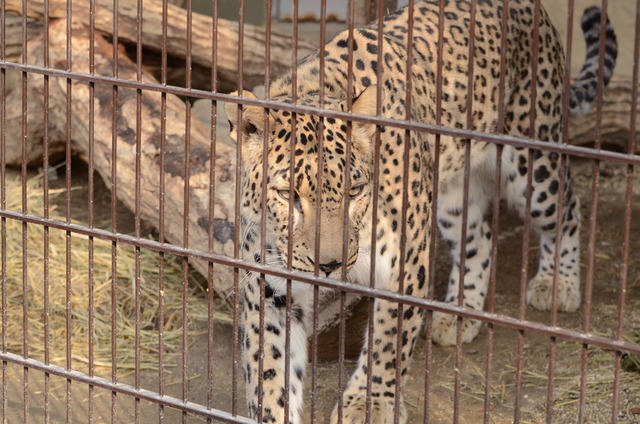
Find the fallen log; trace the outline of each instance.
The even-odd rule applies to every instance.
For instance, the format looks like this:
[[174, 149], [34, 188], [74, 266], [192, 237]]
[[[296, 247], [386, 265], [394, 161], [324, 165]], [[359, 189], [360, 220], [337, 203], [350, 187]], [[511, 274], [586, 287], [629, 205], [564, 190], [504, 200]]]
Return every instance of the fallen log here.
[[[188, 11], [169, 3], [167, 18], [167, 52], [171, 55], [183, 59], [187, 58], [188, 35], [187, 28], [189, 28], [192, 42], [190, 56], [193, 62], [203, 67], [211, 74], [213, 27], [212, 17], [192, 12], [191, 25], [188, 26]], [[217, 73], [219, 81], [218, 91], [231, 91], [237, 89], [238, 67], [239, 23], [218, 18], [217, 25]], [[245, 23], [243, 31], [244, 52], [243, 57], [243, 83], [245, 88], [251, 88], [256, 85], [264, 84], [265, 54], [265, 32], [263, 28]], [[144, 47], [158, 51], [162, 50], [163, 36], [163, 4], [161, 0], [145, 0], [142, 4], [142, 28], [141, 39]], [[293, 41], [290, 37], [272, 32], [270, 62], [272, 76], [282, 73], [292, 66]], [[120, 2], [117, 15], [118, 40], [136, 44], [138, 38], [137, 1]], [[109, 37], [113, 36], [113, 0], [95, 0], [95, 28], [101, 33]], [[85, 0], [71, 0], [72, 22], [88, 25], [90, 18], [90, 10]], [[67, 0], [49, 0], [49, 17], [67, 19]], [[29, 0], [27, 4], [27, 16], [41, 21], [44, 16], [44, 0]], [[298, 40], [298, 56], [302, 57], [316, 47], [313, 43]], [[20, 14], [22, 10], [22, 0], [6, 0], [6, 10]]]
[[[613, 78], [603, 94], [601, 133], [601, 140], [603, 147], [629, 153], [629, 136], [631, 129], [632, 84], [630, 80]], [[594, 142], [597, 119], [597, 114], [595, 104], [585, 117], [570, 117], [569, 121], [568, 136], [571, 144], [589, 146], [593, 146]], [[634, 136], [635, 144], [630, 153], [640, 154], [640, 108], [638, 108], [635, 120], [635, 132]], [[640, 98], [635, 100], [640, 102]]]
[[[18, 63], [21, 61], [22, 53], [22, 49], [24, 44], [22, 39], [23, 35], [23, 28], [24, 20], [22, 16], [7, 14], [3, 27], [3, 29], [5, 36], [5, 51], [0, 53], [4, 55], [5, 60]], [[27, 17], [26, 22], [27, 27], [26, 32], [28, 43], [43, 32], [43, 22]]]
[[[5, 70], [5, 99], [6, 105], [4, 110], [6, 122], [14, 124], [5, 126], [3, 137], [6, 145], [5, 154], [5, 163], [11, 166], [21, 166], [24, 157], [27, 166], [41, 166], [44, 153], [44, 145], [45, 131], [43, 110], [45, 98], [43, 77], [27, 74], [14, 70]], [[6, 62], [22, 63], [22, 49], [23, 17], [10, 15], [6, 17]], [[62, 156], [65, 150], [65, 144], [64, 129], [50, 122], [48, 135], [49, 143], [49, 158], [54, 161]], [[26, 20], [27, 46], [42, 45], [43, 23], [31, 19]], [[30, 60], [29, 64], [37, 64], [32, 54]], [[42, 58], [38, 58], [38, 64], [43, 65]], [[26, 124], [23, 128], [23, 119], [26, 119]], [[25, 100], [23, 104], [23, 90], [25, 94]], [[22, 140], [27, 140], [23, 147]]]
[[[93, 130], [90, 126], [90, 90], [87, 81], [71, 80], [71, 116], [67, 117], [67, 80], [63, 78], [50, 78], [49, 121], [63, 127], [70, 119], [73, 154], [85, 158], [89, 158], [89, 143], [93, 137], [93, 166], [110, 188], [114, 182], [117, 188], [117, 196], [131, 212], [136, 210], [136, 194], [135, 190], [137, 143], [139, 143], [140, 179], [139, 208], [141, 219], [159, 227], [160, 161], [162, 101], [160, 93], [145, 90], [138, 93], [135, 89], [119, 87], [117, 91], [117, 103], [114, 104], [114, 90], [112, 85], [98, 83], [94, 84], [94, 97]], [[186, 154], [189, 162], [189, 198], [188, 247], [207, 251], [209, 222], [209, 180], [210, 166], [215, 166], [216, 174], [215, 214], [214, 219], [214, 253], [233, 255], [233, 237], [235, 153], [234, 147], [224, 143], [216, 143], [216, 156], [211, 158], [210, 130], [194, 119], [190, 124], [191, 129], [187, 131], [185, 103], [175, 95], [166, 95], [166, 126], [164, 167], [165, 191], [165, 238], [177, 246], [185, 245], [183, 226]], [[72, 60], [74, 72], [89, 73], [89, 36], [87, 27], [74, 24], [72, 28]], [[53, 67], [64, 68], [66, 61], [66, 20], [57, 20], [50, 25], [50, 59]], [[108, 76], [113, 66], [113, 46], [98, 34], [95, 38], [95, 74]], [[233, 281], [230, 270], [220, 267], [216, 271], [220, 284], [215, 290], [228, 296]], [[125, 57], [120, 57], [119, 78], [137, 80], [135, 64]], [[37, 61], [42, 55], [42, 44], [29, 49], [30, 60]], [[116, 113], [117, 151], [112, 152], [113, 116], [114, 109]], [[194, 260], [193, 265], [206, 276], [206, 264]], [[151, 76], [143, 73], [142, 81], [156, 83]], [[190, 136], [190, 151], [185, 153], [185, 137]], [[115, 158], [117, 174], [112, 176], [112, 162]], [[140, 126], [137, 119], [138, 97], [140, 112]]]

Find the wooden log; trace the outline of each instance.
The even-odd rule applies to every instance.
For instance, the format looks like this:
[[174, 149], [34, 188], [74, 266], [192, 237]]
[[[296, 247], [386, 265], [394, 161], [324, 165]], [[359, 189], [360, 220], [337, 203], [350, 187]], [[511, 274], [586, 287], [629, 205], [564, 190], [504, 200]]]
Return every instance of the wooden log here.
[[[94, 140], [93, 166], [110, 188], [112, 181], [112, 136], [113, 130], [112, 113], [116, 110], [117, 152], [115, 156], [117, 169], [117, 197], [132, 211], [136, 211], [136, 149], [139, 142], [140, 180], [139, 208], [141, 219], [150, 222], [157, 228], [159, 224], [159, 193], [161, 126], [161, 93], [143, 90], [139, 95], [135, 89], [120, 87], [117, 91], [117, 104], [114, 104], [113, 85], [98, 83], [94, 85], [93, 131], [90, 127], [90, 99], [89, 84], [85, 81], [71, 80], [71, 131], [74, 153], [88, 159], [91, 134]], [[186, 104], [176, 96], [166, 95], [166, 155], [164, 161], [165, 171], [165, 238], [179, 247], [185, 244], [183, 228], [185, 177], [185, 159], [189, 164], [189, 198], [188, 247], [207, 251], [209, 223], [209, 180], [210, 166], [215, 166], [216, 172], [215, 216], [213, 225], [215, 253], [233, 255], [233, 240], [235, 149], [231, 144], [216, 143], [216, 157], [211, 161], [210, 129], [193, 119], [188, 132], [186, 118]], [[67, 122], [67, 79], [52, 77], [50, 93], [50, 120], [63, 125]], [[73, 59], [73, 71], [89, 73], [89, 55], [81, 53], [89, 51], [89, 36], [87, 27], [74, 24], [72, 28]], [[57, 20], [50, 25], [50, 60], [54, 67], [63, 67], [66, 62], [66, 20]], [[99, 35], [95, 39], [95, 74], [108, 76], [113, 66], [113, 46]], [[220, 285], [214, 288], [225, 296], [230, 293], [233, 280], [230, 269], [219, 267], [216, 271]], [[136, 81], [136, 65], [124, 57], [120, 57], [119, 78]], [[42, 44], [31, 48], [29, 54], [34, 61], [42, 56]], [[193, 260], [192, 264], [206, 276], [206, 264]], [[185, 139], [189, 135], [191, 145], [187, 157], [185, 150]], [[143, 82], [157, 82], [148, 75], [143, 74]], [[138, 98], [139, 102], [140, 126], [137, 119]]]
[[[627, 79], [612, 79], [603, 95], [601, 134], [601, 139], [603, 147], [628, 153], [629, 137], [631, 127], [632, 83]], [[594, 143], [597, 114], [595, 104], [588, 114], [582, 118], [571, 117], [569, 121], [568, 136], [571, 144], [592, 146]], [[635, 132], [634, 136], [635, 144], [632, 148], [632, 152], [640, 154], [640, 108], [638, 108], [635, 120]]]
[[[5, 49], [4, 54], [5, 60], [18, 63], [21, 62], [22, 54], [22, 49], [24, 44], [22, 39], [23, 35], [23, 17], [18, 15], [7, 14], [4, 25], [3, 30], [5, 34]], [[40, 35], [43, 29], [43, 22], [41, 22], [31, 18], [27, 18], [26, 23], [27, 27], [26, 31], [27, 39], [27, 43]]]
[[[236, 89], [238, 74], [238, 43], [239, 27], [238, 23], [218, 18], [217, 27], [217, 71], [220, 91], [230, 91]], [[264, 84], [265, 54], [265, 32], [263, 28], [248, 24], [244, 24], [243, 83], [245, 88]], [[211, 72], [213, 28], [212, 18], [196, 13], [192, 13], [191, 32], [192, 41], [191, 60]], [[183, 59], [187, 58], [187, 32], [188, 12], [169, 3], [167, 25], [167, 50], [169, 54]], [[144, 0], [142, 14], [142, 42], [144, 47], [158, 51], [162, 49], [162, 15], [163, 5], [161, 0]], [[271, 38], [271, 49], [270, 60], [272, 76], [282, 73], [291, 68], [293, 44], [290, 37], [272, 33]], [[136, 43], [138, 31], [137, 16], [137, 2], [129, 1], [119, 3], [118, 15], [118, 34], [119, 40]], [[109, 0], [95, 0], [95, 26], [98, 31], [110, 36], [113, 30], [113, 2]], [[85, 0], [71, 0], [72, 22], [88, 25], [90, 10]], [[67, 0], [49, 0], [49, 14], [51, 18], [67, 19]], [[29, 0], [27, 4], [27, 13], [29, 17], [41, 20], [44, 14], [44, 0]], [[316, 47], [313, 43], [298, 40], [298, 54], [301, 58]], [[6, 0], [6, 10], [22, 14], [22, 0]]]
[[[7, 123], [3, 137], [5, 141], [5, 162], [11, 166], [20, 166], [24, 160], [28, 166], [38, 167], [43, 163], [45, 130], [44, 119], [44, 101], [45, 97], [43, 76], [24, 73], [14, 70], [5, 70], [6, 77], [5, 94], [6, 105], [4, 109], [5, 119]], [[6, 58], [8, 62], [22, 63], [22, 49], [23, 17], [10, 15], [6, 19]], [[50, 121], [48, 126], [49, 154], [50, 159], [54, 160], [64, 154], [65, 147], [64, 129], [54, 122]], [[42, 23], [28, 18], [26, 22], [27, 46], [42, 44], [43, 28]], [[36, 60], [28, 59], [27, 63], [36, 65]], [[42, 58], [38, 58], [38, 62], [41, 66]], [[22, 140], [26, 140], [23, 152], [23, 145]], [[26, 98], [23, 103], [23, 90]]]

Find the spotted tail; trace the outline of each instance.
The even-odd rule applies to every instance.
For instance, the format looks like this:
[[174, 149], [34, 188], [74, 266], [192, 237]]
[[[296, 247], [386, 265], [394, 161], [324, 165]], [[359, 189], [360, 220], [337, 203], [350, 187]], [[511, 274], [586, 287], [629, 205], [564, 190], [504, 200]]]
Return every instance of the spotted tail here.
[[[570, 110], [573, 115], [582, 116], [586, 115], [596, 99], [599, 79], [599, 62], [601, 27], [601, 8], [593, 6], [585, 9], [581, 22], [586, 44], [586, 58], [578, 78], [570, 88]], [[603, 88], [607, 86], [615, 69], [617, 54], [617, 45], [616, 36], [612, 25], [607, 17], [607, 22], [605, 34], [605, 42], [603, 68]]]

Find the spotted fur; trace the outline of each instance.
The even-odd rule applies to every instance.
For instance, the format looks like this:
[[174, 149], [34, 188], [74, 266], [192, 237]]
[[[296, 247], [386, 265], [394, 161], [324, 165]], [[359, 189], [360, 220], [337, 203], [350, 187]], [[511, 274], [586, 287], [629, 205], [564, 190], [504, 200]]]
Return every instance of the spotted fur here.
[[[349, 281], [369, 285], [371, 255], [376, 256], [375, 286], [421, 298], [427, 291], [431, 211], [434, 188], [434, 134], [381, 127], [379, 155], [375, 147], [375, 126], [355, 122], [350, 126], [342, 120], [273, 110], [244, 105], [240, 123], [236, 105], [227, 105], [232, 138], [241, 144], [244, 177], [242, 182], [243, 258], [296, 271], [340, 279], [344, 270]], [[446, 1], [444, 20], [438, 17], [439, 1], [432, 0], [414, 4], [410, 106], [407, 100], [407, 7], [387, 16], [383, 21], [382, 61], [378, 64], [378, 37], [375, 25], [355, 30], [351, 41], [345, 31], [326, 45], [324, 87], [319, 86], [320, 53], [313, 53], [297, 65], [297, 103], [318, 106], [320, 90], [325, 90], [325, 109], [348, 111], [347, 97], [353, 96], [352, 112], [374, 116], [378, 85], [382, 93], [381, 116], [434, 124], [438, 112], [443, 126], [493, 133], [499, 131], [498, 88], [501, 58], [505, 57], [505, 112], [502, 126], [505, 134], [560, 143], [562, 124], [564, 56], [560, 40], [544, 10], [540, 16], [536, 103], [531, 104], [533, 0], [510, 0], [507, 33], [501, 33], [502, 1], [478, 1], [475, 22], [475, 46], [471, 126], [467, 125], [468, 60], [470, 3], [464, 0]], [[303, 381], [307, 359], [306, 337], [310, 322], [311, 286], [293, 281], [288, 298], [286, 280], [249, 272], [241, 284], [243, 362], [250, 416], [262, 422], [283, 423], [287, 412], [290, 423], [301, 423]], [[567, 172], [564, 192], [559, 192], [559, 155], [535, 150], [530, 161], [527, 150], [505, 146], [502, 152], [502, 185], [505, 199], [524, 216], [528, 168], [533, 172], [531, 223], [540, 236], [541, 256], [538, 272], [528, 285], [527, 302], [539, 309], [551, 308], [558, 200], [563, 198], [558, 291], [558, 308], [572, 312], [580, 306], [579, 269], [579, 208]], [[331, 422], [337, 422], [337, 410], [342, 410], [344, 424], [364, 423], [369, 398], [372, 423], [392, 423], [397, 413], [402, 424], [408, 418], [401, 398], [396, 398], [395, 389], [406, 376], [422, 320], [422, 310], [376, 298], [374, 307], [371, 364], [366, 345]], [[482, 310], [488, 287], [491, 233], [484, 215], [492, 196], [496, 167], [496, 145], [472, 139], [465, 253], [464, 306]], [[442, 135], [439, 168], [437, 223], [454, 259], [446, 301], [458, 304], [460, 241], [462, 226], [462, 194], [465, 140]], [[443, 313], [433, 313], [434, 340], [441, 344], [455, 344], [457, 318]], [[439, 24], [444, 24], [442, 108], [436, 111], [437, 40]], [[269, 91], [274, 101], [292, 102], [291, 73], [274, 80]], [[285, 342], [286, 304], [291, 307], [289, 386], [285, 386]], [[478, 335], [480, 322], [465, 319], [462, 331], [465, 342]], [[595, 98], [576, 88], [571, 99], [578, 109]], [[264, 308], [264, 339], [260, 345], [260, 308]], [[377, 191], [373, 188], [375, 163], [380, 164]], [[352, 45], [352, 75], [348, 75], [348, 45]], [[261, 214], [264, 209], [266, 240], [261, 240]], [[371, 393], [368, 399], [366, 388], [368, 369], [371, 373]], [[507, 51], [501, 52], [500, 39], [507, 36]], [[530, 110], [537, 111], [534, 126], [530, 129]], [[315, 251], [317, 225], [320, 229], [319, 251]], [[580, 82], [593, 81], [593, 74], [583, 74]], [[614, 64], [605, 60], [608, 76]], [[263, 360], [262, 376], [258, 376], [260, 356]], [[351, 77], [353, 93], [346, 92]], [[261, 185], [266, 182], [266, 199]], [[261, 307], [261, 290], [266, 297]], [[371, 237], [375, 228], [375, 249]], [[268, 162], [263, 176], [263, 160]], [[373, 222], [375, 204], [377, 220]]]

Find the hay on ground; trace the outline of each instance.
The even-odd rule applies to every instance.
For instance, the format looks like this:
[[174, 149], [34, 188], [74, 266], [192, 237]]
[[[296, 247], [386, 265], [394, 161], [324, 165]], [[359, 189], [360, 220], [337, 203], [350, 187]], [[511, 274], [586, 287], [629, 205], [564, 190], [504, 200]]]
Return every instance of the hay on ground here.
[[[24, 354], [26, 340], [29, 358], [45, 360], [45, 330], [49, 337], [49, 363], [66, 365], [68, 355], [75, 369], [89, 363], [90, 335], [93, 342], [93, 363], [97, 367], [112, 367], [112, 313], [115, 314], [116, 364], [119, 369], [135, 368], [136, 261], [140, 266], [139, 327], [140, 366], [144, 370], [158, 367], [159, 328], [161, 324], [164, 331], [163, 341], [165, 353], [181, 349], [183, 332], [183, 275], [181, 258], [168, 255], [164, 255], [164, 289], [161, 296], [159, 289], [159, 253], [121, 244], [115, 246], [116, 270], [115, 285], [112, 274], [112, 243], [74, 233], [68, 236], [66, 231], [6, 219], [4, 224], [6, 235], [6, 311], [0, 310], [6, 329], [7, 351]], [[205, 331], [208, 312], [206, 289], [199, 277], [191, 273], [188, 284], [188, 336], [192, 337]], [[43, 216], [42, 175], [27, 180], [27, 214]], [[6, 181], [7, 210], [22, 211], [22, 185], [20, 180], [7, 176]], [[93, 334], [89, 334], [89, 268], [93, 268]], [[49, 212], [50, 218], [64, 220], [64, 211], [59, 212], [52, 201]], [[223, 320], [229, 316], [228, 311], [221, 310], [223, 302], [215, 302], [216, 317]], [[64, 195], [64, 190], [49, 190], [50, 200]], [[159, 323], [159, 309], [161, 299], [164, 304], [164, 321]], [[176, 358], [168, 354], [164, 365], [172, 365]], [[48, 329], [45, 329], [45, 312], [48, 307]], [[92, 262], [89, 257], [90, 242], [93, 246]], [[115, 286], [115, 306], [111, 302]], [[48, 234], [48, 243], [45, 247], [45, 230]], [[48, 260], [45, 266], [45, 248], [48, 252]], [[48, 283], [45, 288], [45, 271]]]

